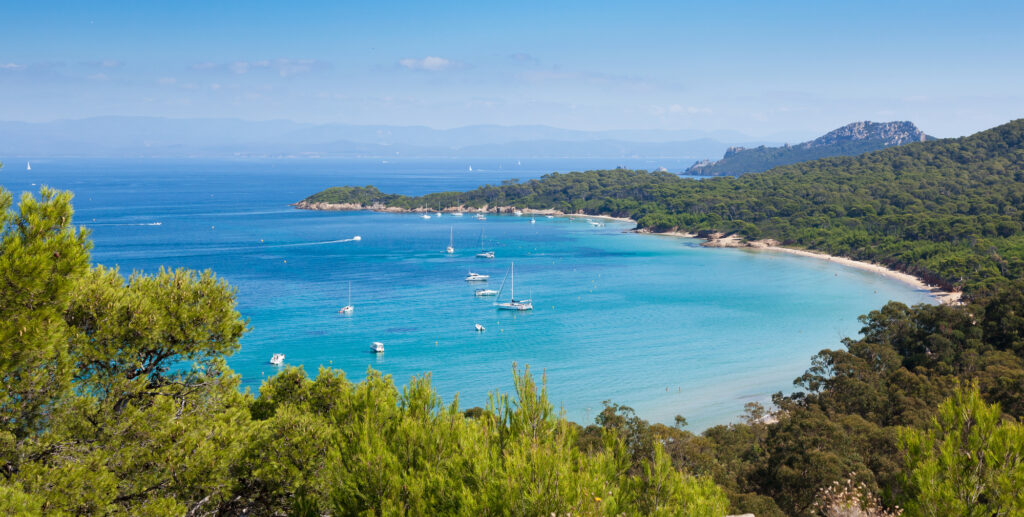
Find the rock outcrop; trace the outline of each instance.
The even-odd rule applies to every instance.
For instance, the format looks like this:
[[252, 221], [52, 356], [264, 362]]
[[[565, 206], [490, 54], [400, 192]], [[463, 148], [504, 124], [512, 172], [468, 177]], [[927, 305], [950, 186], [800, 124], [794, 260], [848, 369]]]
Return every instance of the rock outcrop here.
[[754, 148], [730, 147], [725, 153], [722, 159], [714, 162], [706, 160], [699, 161], [686, 170], [683, 174], [707, 176], [736, 175], [765, 171], [774, 167], [834, 156], [853, 156], [889, 147], [924, 141], [931, 138], [909, 121], [901, 121], [880, 123], [863, 121], [849, 124], [813, 140], [793, 145], [785, 145], [781, 147], [770, 147], [762, 146]]

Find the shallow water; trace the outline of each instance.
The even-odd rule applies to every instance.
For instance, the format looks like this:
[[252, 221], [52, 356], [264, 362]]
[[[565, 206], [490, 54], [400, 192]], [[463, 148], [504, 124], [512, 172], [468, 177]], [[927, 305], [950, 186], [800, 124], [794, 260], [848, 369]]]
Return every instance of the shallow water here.
[[[470, 216], [421, 219], [416, 215], [296, 211], [287, 205], [330, 185], [375, 184], [383, 190], [410, 194], [467, 188], [512, 177], [527, 179], [554, 170], [575, 170], [620, 165], [588, 161], [476, 162], [471, 174], [463, 161], [233, 161], [33, 160], [33, 171], [0, 170], [0, 185], [17, 192], [43, 183], [76, 191], [76, 221], [92, 228], [94, 262], [151, 272], [162, 266], [212, 269], [238, 288], [239, 309], [253, 327], [229, 362], [252, 390], [277, 369], [266, 363], [273, 352], [285, 353], [287, 364], [304, 366], [312, 375], [320, 364], [342, 369], [354, 380], [362, 379], [368, 366], [392, 375], [399, 384], [427, 371], [446, 402], [458, 393], [462, 407], [485, 404], [488, 391], [510, 389], [513, 362], [547, 375], [549, 395], [574, 421], [591, 422], [605, 399], [634, 407], [643, 418], [667, 423], [680, 413], [697, 429], [734, 420], [746, 401], [766, 402], [774, 391], [788, 391], [819, 349], [839, 347], [839, 338], [854, 335], [859, 327], [856, 317], [893, 299], [915, 304], [929, 301], [928, 294], [880, 276], [817, 259], [768, 252], [700, 248], [697, 240], [625, 233], [632, 225], [613, 221], [596, 228], [583, 221], [491, 215], [484, 223]], [[531, 295], [536, 309], [528, 313], [498, 312], [463, 279], [468, 269], [492, 275], [487, 285], [496, 289], [514, 260], [517, 297]], [[481, 229], [496, 260], [478, 259]], [[346, 302], [349, 281], [356, 312], [349, 317], [336, 313]], [[367, 352], [371, 341], [384, 341], [387, 351], [379, 356]], [[453, 228], [456, 254], [442, 253]], [[482, 323], [487, 331], [476, 333], [473, 323]], [[648, 163], [626, 163], [631, 167], [651, 167]]]

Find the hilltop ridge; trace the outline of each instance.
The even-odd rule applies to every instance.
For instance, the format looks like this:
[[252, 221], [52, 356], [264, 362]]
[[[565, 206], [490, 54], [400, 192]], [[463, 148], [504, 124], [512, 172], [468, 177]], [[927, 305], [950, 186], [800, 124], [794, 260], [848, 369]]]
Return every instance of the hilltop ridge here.
[[853, 156], [880, 149], [933, 139], [908, 121], [878, 122], [858, 121], [841, 127], [813, 140], [797, 144], [778, 147], [759, 146], [755, 148], [731, 147], [726, 150], [722, 159], [717, 161], [702, 160], [687, 169], [683, 174], [709, 176], [738, 175], [748, 173], [762, 172], [778, 166], [834, 156]]

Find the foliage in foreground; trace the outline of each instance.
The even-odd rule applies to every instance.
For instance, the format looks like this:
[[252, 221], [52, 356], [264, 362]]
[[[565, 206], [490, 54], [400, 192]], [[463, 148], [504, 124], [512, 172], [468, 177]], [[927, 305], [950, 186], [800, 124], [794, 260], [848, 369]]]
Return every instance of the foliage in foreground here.
[[577, 514], [598, 515], [721, 515], [728, 509], [728, 498], [709, 478], [680, 473], [659, 445], [643, 458], [632, 457], [617, 432], [602, 433], [600, 450], [584, 451], [578, 447], [575, 428], [555, 414], [543, 389], [538, 390], [528, 372], [515, 373], [516, 397], [496, 396], [474, 419], [462, 415], [456, 402], [444, 406], [426, 378], [414, 379], [400, 393], [391, 380], [371, 370], [362, 383], [349, 383], [341, 372], [322, 369], [314, 382], [300, 369], [288, 369], [266, 382], [258, 398], [238, 391], [238, 378], [224, 365], [224, 358], [235, 351], [246, 326], [235, 309], [234, 290], [209, 272], [161, 271], [153, 276], [134, 274], [126, 280], [115, 270], [89, 266], [87, 235], [71, 225], [70, 195], [43, 188], [41, 201], [24, 195], [18, 214], [11, 210], [11, 194], [0, 191], [0, 393], [0, 514], [166, 515], [281, 515], [287, 513], [505, 515]]
[[234, 290], [209, 272], [167, 271], [125, 279], [115, 270], [89, 266], [87, 234], [71, 226], [70, 196], [44, 188], [41, 201], [25, 195], [16, 214], [10, 194], [0, 191], [0, 424], [0, 512], [11, 514], [249, 515], [380, 514], [659, 514], [714, 515], [752, 511], [759, 516], [827, 514], [826, 508], [853, 509], [850, 498], [829, 499], [828, 487], [847, 480], [857, 488], [856, 503], [880, 515], [899, 505], [910, 515], [969, 514], [1024, 515], [1021, 420], [1024, 415], [1024, 281], [1007, 282], [963, 307], [890, 304], [863, 317], [861, 338], [845, 340], [841, 349], [821, 351], [796, 383], [802, 392], [774, 396], [775, 412], [751, 404], [744, 423], [712, 427], [698, 436], [676, 427], [645, 423], [628, 408], [609, 403], [593, 425], [582, 428], [561, 419], [528, 374], [515, 373], [515, 396], [495, 396], [487, 407], [461, 413], [456, 402], [443, 406], [425, 376], [399, 391], [390, 379], [371, 371], [363, 382], [350, 383], [341, 372], [323, 369], [314, 381], [292, 368], [267, 381], [258, 398], [238, 391], [238, 379], [224, 364], [247, 327], [234, 308]]

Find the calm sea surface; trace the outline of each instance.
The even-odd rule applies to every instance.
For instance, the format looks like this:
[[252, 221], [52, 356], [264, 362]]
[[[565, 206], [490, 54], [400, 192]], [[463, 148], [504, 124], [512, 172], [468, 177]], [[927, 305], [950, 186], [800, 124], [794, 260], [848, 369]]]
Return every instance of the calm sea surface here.
[[[373, 184], [386, 191], [410, 194], [469, 188], [510, 178], [530, 179], [549, 172], [623, 166], [652, 169], [664, 165], [675, 171], [689, 164], [671, 162], [574, 160], [509, 161], [315, 160], [217, 161], [194, 160], [34, 160], [29, 172], [22, 161], [0, 168], [0, 185], [17, 193], [46, 185], [75, 191], [76, 221], [92, 230], [94, 262], [152, 273], [163, 266], [213, 270], [238, 288], [238, 306], [253, 328], [229, 363], [253, 391], [277, 369], [267, 363], [273, 352], [285, 353], [288, 365], [302, 365], [313, 375], [321, 364], [343, 369], [352, 380], [360, 380], [369, 367], [393, 375], [399, 385], [428, 371], [446, 403], [457, 393], [464, 408], [486, 403], [488, 391], [510, 391], [512, 364], [529, 365], [536, 374], [546, 373], [550, 398], [575, 422], [591, 422], [605, 399], [631, 406], [645, 419], [670, 423], [675, 414], [684, 414], [695, 430], [735, 420], [748, 400], [766, 402], [774, 391], [789, 391], [814, 353], [858, 332], [857, 316], [893, 300], [914, 303], [929, 302], [928, 294], [872, 274], [819, 260], [767, 252], [700, 248], [697, 240], [630, 234], [630, 224], [611, 222], [596, 228], [581, 220], [494, 216], [481, 223], [471, 216], [424, 219], [414, 215], [299, 211], [287, 205], [329, 186]], [[463, 280], [468, 270], [491, 275], [488, 286], [496, 289], [514, 260], [517, 297], [531, 294], [536, 310], [526, 313], [498, 312]], [[482, 230], [495, 260], [476, 259]], [[355, 314], [343, 316], [336, 311], [347, 302], [350, 281]], [[367, 351], [371, 341], [383, 341], [387, 352], [376, 356]], [[454, 232], [454, 255], [442, 253]], [[487, 327], [481, 334], [474, 330], [475, 322]]]

